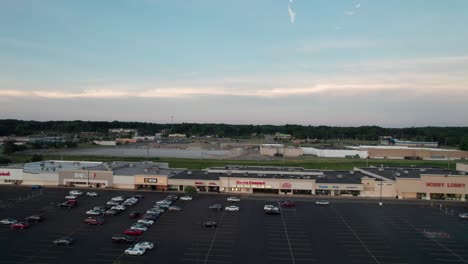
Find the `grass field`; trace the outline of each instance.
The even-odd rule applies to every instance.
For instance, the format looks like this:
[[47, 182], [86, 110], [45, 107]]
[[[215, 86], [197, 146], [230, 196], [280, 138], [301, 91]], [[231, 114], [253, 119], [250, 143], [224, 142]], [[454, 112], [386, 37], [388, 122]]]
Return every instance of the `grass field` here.
[[[455, 169], [456, 165], [455, 162], [439, 161], [413, 160], [385, 160], [381, 159], [369, 160], [345, 159], [333, 159], [317, 158], [309, 157], [311, 158], [291, 159], [268, 161], [236, 160], [221, 160], [199, 159], [163, 158], [150, 158], [151, 161], [160, 162], [168, 162], [171, 168], [204, 169], [210, 167], [218, 167], [228, 165], [264, 166], [286, 166], [303, 167], [309, 169], [336, 170], [350, 170], [355, 167], [376, 166], [412, 166], [433, 166], [445, 168]], [[147, 160], [145, 157], [107, 157], [85, 156], [65, 156], [64, 160], [89, 161], [135, 161], [135, 162]], [[32, 157], [28, 155], [14, 155], [10, 157], [14, 163], [22, 163], [29, 162]], [[44, 160], [61, 160], [61, 157], [57, 155], [45, 155]]]

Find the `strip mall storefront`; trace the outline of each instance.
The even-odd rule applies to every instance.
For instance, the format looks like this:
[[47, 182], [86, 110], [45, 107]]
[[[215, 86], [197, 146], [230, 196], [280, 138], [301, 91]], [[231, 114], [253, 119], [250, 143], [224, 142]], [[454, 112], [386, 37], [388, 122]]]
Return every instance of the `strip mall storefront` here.
[[134, 177], [135, 181], [135, 188], [138, 189], [143, 189], [160, 190], [164, 191], [168, 189], [168, 180], [166, 175], [137, 175]]
[[200, 180], [192, 179], [169, 179], [168, 189], [170, 190], [177, 191], [183, 191], [187, 186], [191, 186], [195, 188], [200, 192], [219, 192], [220, 190], [219, 184], [220, 180], [216, 180], [198, 179]]
[[21, 169], [4, 168], [0, 168], [0, 184], [21, 184], [23, 179], [23, 170]]
[[420, 179], [401, 178], [397, 179], [397, 183], [398, 197], [401, 199], [413, 199], [436, 200], [460, 200], [464, 201], [468, 200], [468, 176], [462, 175], [449, 175], [445, 176], [441, 175], [421, 175]]
[[220, 177], [220, 192], [247, 193], [263, 193], [286, 194], [312, 194], [315, 184], [315, 180], [311, 179], [284, 179], [262, 178], [248, 178], [226, 177]]
[[315, 194], [320, 195], [341, 196], [360, 196], [360, 194], [363, 189], [363, 185], [361, 184], [342, 184], [320, 183], [316, 183], [316, 185]]
[[85, 187], [104, 188], [113, 186], [113, 171], [103, 171], [81, 170], [72, 170], [70, 171], [60, 171], [58, 179], [59, 181], [59, 185], [70, 186]]

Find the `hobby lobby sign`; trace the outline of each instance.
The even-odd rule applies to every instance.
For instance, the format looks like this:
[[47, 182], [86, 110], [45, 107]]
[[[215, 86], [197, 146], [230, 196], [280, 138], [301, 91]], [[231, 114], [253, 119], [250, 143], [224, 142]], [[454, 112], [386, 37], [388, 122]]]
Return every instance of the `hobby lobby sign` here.
[[11, 176], [10, 172], [0, 172], [0, 176]]
[[462, 183], [445, 183], [431, 182], [427, 182], [426, 185], [428, 187], [441, 187], [458, 188], [465, 188], [466, 184]]

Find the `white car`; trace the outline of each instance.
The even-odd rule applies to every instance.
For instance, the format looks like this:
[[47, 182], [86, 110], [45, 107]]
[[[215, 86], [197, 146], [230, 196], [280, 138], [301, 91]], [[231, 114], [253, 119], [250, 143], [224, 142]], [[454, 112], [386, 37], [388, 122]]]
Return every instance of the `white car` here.
[[122, 205], [117, 205], [110, 208], [113, 210], [117, 210], [122, 211], [126, 210], [126, 207]]
[[192, 200], [192, 197], [190, 196], [183, 196], [179, 198], [181, 199], [179, 200], [187, 201]]
[[239, 211], [239, 207], [238, 206], [230, 205], [232, 206], [228, 206], [224, 209], [227, 211]]
[[126, 199], [125, 198], [121, 196], [118, 196], [114, 197], [110, 200], [117, 202], [122, 202]]
[[170, 201], [166, 200], [162, 200], [157, 202], [156, 201], [156, 205], [165, 205], [166, 204], [170, 205], [173, 203]]
[[115, 201], [109, 201], [105, 204], [110, 205], [120, 205], [120, 203]]
[[144, 232], [148, 230], [148, 227], [145, 226], [141, 224], [137, 224], [133, 225], [129, 228], [135, 230], [139, 230], [144, 231]]
[[98, 195], [98, 193], [94, 192], [87, 192], [87, 194], [86, 195], [90, 197], [97, 197]]
[[102, 211], [98, 210], [90, 210], [86, 212], [86, 215], [102, 215]]
[[468, 219], [468, 213], [462, 213], [458, 215], [459, 218], [464, 219]]
[[267, 204], [269, 205], [265, 205], [264, 207], [264, 211], [275, 210], [279, 210], [279, 208], [273, 205]]
[[167, 210], [164, 208], [159, 207], [155, 207], [149, 210], [155, 211], [155, 212], [160, 214], [165, 212]]
[[148, 249], [152, 249], [154, 248], [154, 244], [150, 242], [142, 242], [135, 244], [135, 246], [133, 247], [140, 248]]
[[84, 193], [78, 190], [71, 190], [69, 193], [71, 195], [80, 196]]
[[2, 224], [9, 225], [18, 223], [19, 222], [15, 219], [9, 218], [5, 219], [2, 219], [0, 222]]
[[126, 255], [136, 255], [140, 256], [144, 254], [146, 250], [145, 248], [140, 247], [136, 248], [138, 247], [132, 247], [125, 250], [125, 252]]
[[240, 200], [240, 198], [234, 197], [229, 197], [228, 196], [227, 201], [234, 202], [239, 202]]
[[160, 213], [160, 210], [158, 209], [150, 209], [146, 211], [146, 213], [151, 214], [156, 214]]
[[317, 205], [330, 205], [330, 202], [325, 200], [319, 200], [314, 203]]
[[146, 225], [150, 226], [154, 224], [154, 220], [146, 219], [140, 219], [139, 218], [138, 223], [143, 223], [141, 224]]
[[66, 197], [65, 195], [65, 199], [70, 199], [68, 200], [73, 199], [77, 199], [77, 196], [73, 195], [67, 195]]

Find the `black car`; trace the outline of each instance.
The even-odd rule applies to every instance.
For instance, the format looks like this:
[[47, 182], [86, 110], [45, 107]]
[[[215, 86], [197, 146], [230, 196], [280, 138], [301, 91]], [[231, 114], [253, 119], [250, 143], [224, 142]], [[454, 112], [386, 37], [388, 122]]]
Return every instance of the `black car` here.
[[211, 205], [210, 204], [209, 209], [215, 211], [219, 211], [223, 210], [223, 208], [221, 204], [212, 204], [214, 205]]
[[282, 213], [278, 210], [268, 210], [264, 212], [266, 213], [264, 214], [269, 215], [279, 215]]
[[113, 216], [117, 215], [120, 211], [116, 210], [108, 209], [110, 210], [106, 210], [104, 213], [104, 215], [109, 216]]
[[215, 228], [217, 227], [217, 223], [213, 221], [206, 221], [202, 223], [201, 226], [205, 228]]
[[129, 218], [134, 219], [139, 217], [140, 215], [140, 213], [136, 211], [134, 211], [129, 214]]
[[112, 237], [112, 242], [115, 243], [129, 244], [133, 244], [135, 242], [135, 238], [125, 235], [116, 235]]
[[38, 215], [32, 215], [27, 217], [26, 216], [25, 221], [29, 223], [33, 222], [37, 223], [42, 221], [43, 219], [44, 218]]
[[60, 208], [71, 208], [75, 207], [75, 204], [73, 203], [65, 202], [61, 202], [63, 203], [59, 203], [58, 206]]
[[57, 239], [53, 241], [53, 244], [57, 246], [68, 246], [72, 244], [73, 244], [74, 240], [74, 238], [68, 237], [63, 237], [58, 239]]
[[145, 197], [143, 195], [137, 194], [139, 195], [134, 195], [133, 197], [139, 200], [143, 199]]

